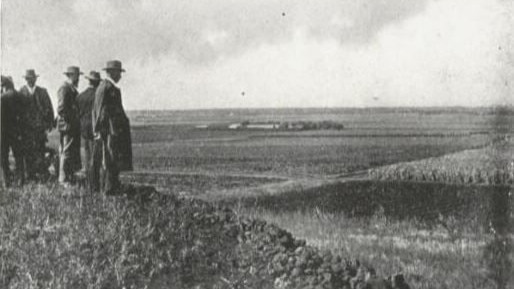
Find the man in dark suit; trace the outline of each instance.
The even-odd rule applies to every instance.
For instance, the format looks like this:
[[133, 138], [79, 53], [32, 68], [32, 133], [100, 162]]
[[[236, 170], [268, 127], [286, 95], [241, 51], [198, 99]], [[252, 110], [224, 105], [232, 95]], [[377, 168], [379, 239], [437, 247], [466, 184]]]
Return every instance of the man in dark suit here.
[[4, 184], [7, 188], [11, 185], [13, 180], [13, 175], [10, 169], [9, 158], [9, 152], [12, 150], [15, 161], [15, 166], [16, 176], [20, 185], [22, 185], [24, 181], [24, 164], [23, 155], [20, 144], [22, 127], [22, 113], [24, 109], [23, 101], [21, 97], [16, 91], [13, 83], [11, 79], [2, 75], [1, 80], [2, 93], [1, 94], [1, 134], [0, 138], [1, 156], [1, 165]]
[[81, 137], [84, 150], [83, 167], [87, 177], [89, 186], [92, 191], [98, 191], [97, 183], [91, 181], [99, 178], [91, 174], [99, 173], [99, 168], [93, 170], [91, 166], [92, 164], [92, 158], [94, 139], [92, 125], [92, 111], [96, 90], [101, 80], [100, 73], [95, 71], [91, 71], [90, 74], [85, 76], [89, 80], [89, 84], [88, 88], [78, 95], [78, 104], [81, 127]]
[[67, 81], [58, 89], [58, 107], [57, 111], [58, 115], [57, 123], [57, 127], [60, 133], [60, 156], [59, 183], [66, 187], [70, 186], [75, 180], [75, 173], [81, 169], [80, 150], [80, 121], [78, 104], [77, 99], [78, 93], [77, 89], [81, 73], [79, 67], [71, 66], [64, 73], [67, 77]]
[[102, 81], [97, 89], [94, 104], [93, 113], [93, 131], [95, 138], [94, 167], [100, 162], [103, 166], [104, 172], [102, 190], [105, 194], [116, 194], [120, 188], [119, 173], [122, 171], [128, 171], [132, 170], [132, 151], [131, 144], [130, 125], [122, 104], [121, 92], [117, 84], [121, 78], [121, 74], [124, 70], [120, 61], [114, 60], [108, 61], [105, 69], [107, 77]]
[[44, 158], [46, 144], [48, 140], [47, 135], [54, 127], [54, 110], [48, 93], [46, 89], [36, 85], [38, 76], [33, 69], [28, 69], [24, 77], [27, 84], [20, 89], [19, 93], [23, 96], [26, 106], [24, 118], [26, 125], [23, 136], [24, 153], [26, 158], [26, 162], [28, 178], [32, 180], [37, 179], [37, 175], [43, 178], [48, 174], [48, 169], [45, 165]]

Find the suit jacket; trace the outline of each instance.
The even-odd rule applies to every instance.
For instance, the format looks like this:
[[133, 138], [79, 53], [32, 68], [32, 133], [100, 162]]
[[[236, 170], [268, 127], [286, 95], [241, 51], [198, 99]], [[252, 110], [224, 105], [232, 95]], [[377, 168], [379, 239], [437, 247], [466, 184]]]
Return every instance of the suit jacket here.
[[70, 83], [66, 82], [58, 89], [58, 106], [57, 110], [58, 116], [57, 123], [57, 127], [59, 131], [71, 134], [80, 134], [80, 123], [78, 103], [77, 101], [78, 91]]
[[1, 134], [1, 138], [18, 138], [20, 134], [23, 129], [23, 118], [24, 103], [21, 95], [19, 95], [14, 89], [10, 89], [1, 94]]
[[78, 104], [80, 120], [81, 126], [80, 124], [81, 133], [82, 137], [86, 139], [94, 139], [92, 125], [92, 112], [96, 89], [90, 86], [84, 91], [78, 95], [78, 101], [77, 99]]
[[46, 89], [38, 86], [35, 87], [34, 93], [35, 94], [31, 95], [27, 86], [26, 85], [21, 88], [19, 92], [25, 100], [27, 106], [25, 111], [26, 113], [25, 118], [29, 129], [50, 130], [54, 127], [54, 111], [51, 100], [48, 93]]
[[132, 155], [131, 140], [130, 123], [128, 118], [125, 113], [122, 103], [121, 92], [111, 81], [104, 79], [101, 82], [96, 91], [92, 114], [93, 118], [93, 131], [95, 135], [100, 135], [103, 140], [110, 139], [108, 147], [120, 171], [129, 171], [133, 169], [132, 164]]

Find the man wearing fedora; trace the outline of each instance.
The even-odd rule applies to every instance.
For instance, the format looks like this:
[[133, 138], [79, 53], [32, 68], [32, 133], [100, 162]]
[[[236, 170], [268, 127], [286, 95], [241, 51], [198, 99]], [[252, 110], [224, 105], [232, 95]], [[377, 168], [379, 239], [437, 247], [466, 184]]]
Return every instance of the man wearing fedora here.
[[48, 169], [44, 164], [44, 157], [46, 145], [48, 139], [46, 134], [54, 128], [54, 110], [48, 93], [46, 89], [36, 85], [38, 76], [34, 69], [27, 69], [24, 77], [27, 84], [22, 87], [19, 92], [25, 100], [24, 121], [26, 125], [24, 129], [23, 140], [24, 152], [26, 160], [26, 167], [29, 180], [35, 180], [37, 175], [44, 178], [48, 173]]
[[80, 150], [80, 121], [78, 104], [77, 99], [79, 78], [82, 73], [78, 67], [70, 65], [64, 73], [67, 78], [66, 82], [59, 88], [58, 92], [57, 127], [60, 133], [60, 154], [59, 183], [66, 187], [72, 184], [75, 180], [75, 173], [81, 169]]
[[92, 191], [99, 191], [98, 183], [93, 181], [95, 179], [99, 179], [99, 176], [94, 177], [93, 173], [99, 173], [99, 168], [95, 169], [92, 169], [92, 156], [94, 140], [92, 125], [92, 111], [96, 90], [101, 81], [100, 72], [92, 71], [84, 77], [87, 78], [89, 82], [89, 86], [83, 92], [78, 95], [78, 109], [79, 107], [81, 137], [84, 150], [83, 167], [87, 177], [89, 186]]
[[[11, 78], [1, 75], [1, 86], [2, 90], [1, 97], [1, 122], [0, 120], [1, 128], [0, 140], [1, 156], [1, 165], [3, 181], [4, 186], [9, 187], [12, 183], [15, 176], [20, 185], [22, 185], [24, 181], [24, 163], [22, 147], [20, 144], [22, 127], [22, 114], [24, 105], [23, 100], [19, 94], [15, 89]], [[15, 175], [12, 174], [9, 162], [9, 152], [12, 151], [15, 162]]]
[[132, 154], [130, 128], [130, 124], [123, 107], [120, 88], [118, 87], [118, 83], [121, 78], [121, 73], [125, 71], [122, 67], [122, 63], [116, 60], [108, 61], [105, 69], [107, 76], [100, 84], [96, 91], [95, 99], [93, 109], [93, 132], [95, 136], [94, 159], [93, 167], [98, 167], [101, 163], [103, 167], [103, 172], [101, 188], [105, 194], [116, 194], [120, 188], [119, 173], [122, 171], [132, 171]]

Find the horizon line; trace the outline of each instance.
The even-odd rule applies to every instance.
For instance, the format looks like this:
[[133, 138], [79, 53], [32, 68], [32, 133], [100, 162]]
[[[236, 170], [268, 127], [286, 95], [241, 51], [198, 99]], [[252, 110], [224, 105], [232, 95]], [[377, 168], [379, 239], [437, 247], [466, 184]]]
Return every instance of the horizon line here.
[[350, 110], [353, 109], [357, 110], [372, 109], [424, 109], [428, 110], [441, 109], [464, 109], [462, 110], [471, 109], [484, 109], [507, 108], [514, 108], [513, 104], [500, 104], [496, 105], [467, 106], [453, 105], [455, 106], [347, 106], [321, 107], [323, 106], [301, 107], [224, 107], [202, 108], [181, 108], [159, 109], [126, 109], [130, 112], [161, 111], [197, 111], [220, 110], [303, 110], [307, 109], [328, 110], [346, 109]]

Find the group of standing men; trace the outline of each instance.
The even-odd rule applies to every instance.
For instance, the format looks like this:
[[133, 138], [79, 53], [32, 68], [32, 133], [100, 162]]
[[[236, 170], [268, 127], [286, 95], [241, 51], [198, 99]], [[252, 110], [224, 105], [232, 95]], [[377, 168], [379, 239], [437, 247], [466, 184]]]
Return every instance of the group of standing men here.
[[[27, 84], [16, 92], [11, 78], [2, 76], [1, 115], [1, 164], [5, 186], [10, 186], [15, 179], [21, 185], [27, 180], [47, 179], [49, 165], [45, 158], [48, 151], [46, 147], [48, 133], [56, 126], [60, 134], [58, 180], [61, 185], [67, 187], [76, 183], [76, 175], [83, 167], [89, 187], [93, 191], [102, 191], [108, 194], [117, 192], [120, 187], [119, 172], [132, 170], [132, 157], [130, 125], [122, 104], [121, 92], [117, 84], [124, 70], [120, 61], [108, 61], [104, 70], [107, 76], [102, 80], [99, 73], [93, 70], [86, 77], [89, 81], [88, 89], [79, 94], [77, 89], [81, 73], [79, 67], [71, 66], [64, 72], [67, 80], [58, 90], [57, 118], [55, 118], [52, 104], [46, 89], [35, 85], [38, 76], [34, 70], [27, 70], [25, 77]], [[15, 162], [15, 174], [11, 172], [9, 162], [9, 151], [12, 151]], [[81, 162], [81, 141], [85, 152]]]

